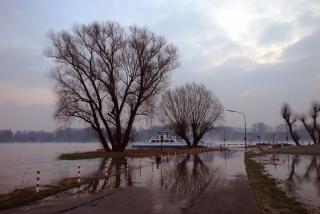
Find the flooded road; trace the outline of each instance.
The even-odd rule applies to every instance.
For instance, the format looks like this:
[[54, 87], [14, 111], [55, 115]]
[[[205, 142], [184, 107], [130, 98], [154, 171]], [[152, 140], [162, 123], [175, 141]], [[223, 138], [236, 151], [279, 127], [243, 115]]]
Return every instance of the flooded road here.
[[281, 181], [281, 186], [286, 190], [292, 192], [303, 202], [316, 209], [320, 210], [320, 156], [306, 155], [295, 155], [281, 154], [276, 156], [276, 161], [270, 162], [272, 155], [267, 155], [257, 159], [265, 165], [265, 170], [273, 177]]
[[96, 176], [101, 178], [94, 182], [82, 186], [61, 194], [42, 200], [31, 206], [6, 211], [6, 213], [49, 213], [70, 213], [185, 213], [258, 213], [258, 211], [250, 185], [247, 178], [243, 158], [244, 150], [230, 150], [228, 151], [219, 151], [196, 154], [187, 154], [179, 156], [164, 156], [160, 162], [153, 158], [117, 158], [101, 159], [97, 167]]

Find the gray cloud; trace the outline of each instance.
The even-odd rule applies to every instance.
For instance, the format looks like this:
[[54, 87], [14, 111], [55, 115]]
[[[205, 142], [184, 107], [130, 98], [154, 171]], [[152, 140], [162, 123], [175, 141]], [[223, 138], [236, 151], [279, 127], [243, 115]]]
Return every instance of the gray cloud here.
[[[226, 107], [233, 108], [246, 112], [249, 123], [261, 121], [274, 125], [281, 122], [279, 115], [279, 109], [282, 103], [286, 101], [290, 103], [296, 111], [306, 111], [311, 101], [319, 98], [319, 88], [320, 75], [319, 46], [320, 42], [318, 21], [320, 20], [319, 1], [272, 1], [268, 2], [244, 1], [238, 7], [244, 10], [226, 17], [235, 22], [225, 22], [242, 31], [231, 34], [227, 30], [235, 30], [230, 26], [223, 26], [215, 16], [219, 10], [227, 10], [239, 1], [186, 1], [182, 0], [172, 1], [134, 1], [130, 0], [122, 1], [80, 1], [76, 0], [66, 1], [0, 1], [0, 27], [2, 31], [0, 37], [0, 84], [5, 82], [13, 88], [22, 88], [28, 93], [33, 93], [35, 87], [49, 91], [52, 86], [47, 76], [51, 63], [42, 54], [42, 50], [46, 48], [48, 44], [45, 35], [51, 29], [56, 30], [69, 29], [75, 22], [86, 23], [96, 20], [102, 21], [109, 20], [115, 20], [126, 26], [134, 24], [141, 26], [146, 26], [157, 33], [164, 36], [178, 47], [182, 66], [172, 73], [172, 85], [177, 85], [190, 81], [195, 81], [204, 83], [219, 97]], [[31, 105], [25, 106], [18, 102], [0, 102], [0, 129], [6, 128], [23, 129], [51, 129], [57, 125], [51, 118], [53, 105]], [[228, 115], [226, 122], [229, 125], [242, 125], [242, 120], [236, 116]], [[297, 40], [294, 44], [290, 43], [288, 47], [279, 45], [293, 38]], [[265, 59], [266, 63], [259, 62], [258, 57]], [[279, 49], [266, 49], [270, 46], [279, 47]], [[234, 16], [239, 16], [239, 20], [234, 20]], [[242, 18], [241, 14], [250, 15]], [[248, 23], [244, 22], [249, 17]]]
[[[299, 41], [287, 48], [283, 53], [283, 58], [286, 60], [293, 60], [305, 58], [313, 58], [316, 64], [316, 59], [320, 57], [320, 42], [319, 44], [320, 36], [320, 28], [314, 31], [311, 35], [305, 37]], [[303, 61], [300, 62], [303, 63]]]
[[292, 38], [291, 37], [293, 32], [292, 25], [291, 23], [274, 23], [264, 29], [260, 36], [259, 43], [259, 44], [264, 45], [270, 45], [279, 43], [287, 41]]

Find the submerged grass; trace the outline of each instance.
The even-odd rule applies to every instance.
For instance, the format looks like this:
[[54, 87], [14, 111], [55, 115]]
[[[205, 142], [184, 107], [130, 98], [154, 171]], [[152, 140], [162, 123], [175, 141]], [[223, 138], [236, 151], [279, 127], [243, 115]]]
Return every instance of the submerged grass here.
[[63, 160], [71, 160], [92, 159], [99, 158], [120, 157], [149, 157], [153, 156], [182, 154], [196, 152], [206, 152], [216, 150], [221, 150], [217, 148], [191, 148], [189, 149], [163, 149], [162, 153], [160, 149], [129, 149], [125, 150], [122, 152], [106, 152], [103, 150], [91, 151], [85, 152], [81, 152], [62, 154], [58, 157], [58, 159]]
[[80, 186], [87, 183], [91, 182], [97, 178], [82, 178], [81, 183], [78, 183], [76, 178], [72, 178], [64, 179], [58, 182], [57, 184], [53, 185], [46, 185], [40, 188], [40, 190], [37, 194], [35, 191], [35, 187], [30, 187], [19, 189], [17, 189], [7, 194], [0, 194], [0, 210], [1, 210], [23, 206], [42, 199], [55, 194]]
[[262, 213], [298, 213], [302, 214], [304, 213], [309, 213], [302, 203], [297, 201], [294, 197], [290, 197], [279, 187], [278, 187], [275, 179], [265, 174], [264, 167], [251, 158], [255, 155], [251, 152], [247, 152], [245, 155], [245, 161], [246, 169], [250, 183], [254, 190], [257, 202], [259, 206]]

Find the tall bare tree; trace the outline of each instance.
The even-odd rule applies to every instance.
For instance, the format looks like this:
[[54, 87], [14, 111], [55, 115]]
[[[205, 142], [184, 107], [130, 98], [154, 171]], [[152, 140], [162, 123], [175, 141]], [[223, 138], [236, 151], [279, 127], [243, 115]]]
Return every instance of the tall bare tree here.
[[223, 107], [219, 100], [203, 85], [199, 85], [195, 83], [189, 83], [183, 86], [168, 90], [162, 95], [162, 99], [160, 105], [161, 118], [168, 126], [171, 129], [186, 142], [189, 147], [196, 147], [205, 133], [214, 128], [214, 126], [218, 121], [222, 119]]
[[55, 60], [56, 66], [51, 75], [56, 84], [57, 104], [55, 117], [66, 122], [79, 119], [90, 125], [96, 132], [106, 151], [110, 151], [109, 141], [113, 151], [123, 151], [130, 140], [130, 134], [136, 117], [148, 115], [156, 97], [162, 89], [166, 87], [169, 73], [178, 66], [177, 51], [175, 47], [167, 42], [164, 38], [156, 35], [147, 29], [134, 26], [125, 29], [115, 22], [99, 23], [95, 22], [87, 25], [76, 25], [72, 31], [50, 32], [49, 37], [51, 44], [46, 53], [47, 56]]
[[315, 145], [316, 144], [320, 144], [320, 125], [318, 120], [320, 115], [320, 103], [318, 103], [314, 102], [313, 104], [312, 102], [311, 108], [308, 115], [310, 117], [311, 121], [309, 124], [306, 114], [302, 114], [300, 117], [300, 121], [302, 122], [304, 126], [311, 138]]
[[281, 114], [283, 118], [288, 126], [290, 135], [295, 144], [299, 146], [300, 145], [299, 138], [298, 134], [293, 130], [293, 126], [295, 122], [296, 124], [297, 118], [298, 117], [293, 116], [292, 110], [291, 109], [289, 105], [290, 104], [284, 103], [281, 110]]

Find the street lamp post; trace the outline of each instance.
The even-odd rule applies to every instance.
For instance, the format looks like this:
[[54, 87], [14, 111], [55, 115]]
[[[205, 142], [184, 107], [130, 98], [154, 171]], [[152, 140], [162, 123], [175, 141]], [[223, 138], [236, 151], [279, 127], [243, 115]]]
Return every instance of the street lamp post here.
[[245, 133], [244, 139], [245, 143], [245, 149], [247, 146], [247, 138], [246, 123], [246, 117], [244, 113], [239, 111], [231, 110], [230, 109], [225, 111], [236, 113], [238, 113], [242, 115], [244, 119]]
[[162, 153], [162, 147], [163, 149], [162, 145], [163, 141], [163, 136], [164, 135], [160, 134], [161, 148], [161, 155]]

